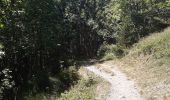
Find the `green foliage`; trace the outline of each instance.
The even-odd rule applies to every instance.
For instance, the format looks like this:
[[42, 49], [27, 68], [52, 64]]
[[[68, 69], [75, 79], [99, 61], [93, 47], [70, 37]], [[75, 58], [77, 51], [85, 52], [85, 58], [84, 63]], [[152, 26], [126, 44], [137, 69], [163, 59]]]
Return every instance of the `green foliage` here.
[[61, 89], [57, 91], [61, 92], [65, 92], [64, 91], [69, 89], [72, 85], [76, 84], [76, 82], [79, 78], [79, 76], [78, 76], [76, 68], [74, 66], [70, 67], [69, 68], [64, 70], [55, 76], [60, 80], [60, 84], [58, 85], [60, 88]]
[[0, 51], [3, 47], [3, 46], [0, 42]]
[[114, 38], [116, 38], [117, 42], [117, 46], [118, 45], [125, 47], [129, 47], [133, 44], [135, 43], [141, 38], [148, 35], [150, 33], [157, 31], [159, 31], [164, 28], [168, 26], [169, 17], [168, 15], [169, 9], [168, 9], [170, 5], [166, 2], [168, 2], [168, 0], [160, 1], [153, 0], [155, 1], [149, 0], [133, 0], [129, 1], [125, 0], [111, 0], [111, 2], [106, 7], [103, 12], [101, 16], [105, 17], [101, 23], [103, 23], [102, 25], [106, 26], [108, 27], [104, 29], [105, 31], [101, 35], [105, 37]]
[[[10, 88], [6, 88], [2, 94], [8, 94], [7, 98], [11, 99], [16, 97], [25, 90], [44, 91], [46, 87], [49, 87], [49, 76], [59, 75], [63, 82], [64, 83], [71, 83], [70, 75], [65, 73], [73, 73], [65, 70], [76, 61], [74, 60], [85, 58], [92, 58], [96, 56], [98, 50], [98, 55], [101, 56], [107, 55], [105, 59], [109, 59], [122, 56], [124, 53], [123, 49], [130, 46], [141, 38], [147, 35], [151, 32], [161, 30], [169, 25], [169, 0], [157, 1], [159, 0], [133, 0], [129, 1], [125, 0], [37, 0], [1, 0], [0, 3], [0, 42], [3, 46], [0, 47], [4, 54], [0, 59], [0, 70], [1, 74], [4, 69], [10, 69], [12, 78], [9, 79], [9, 84], [14, 81], [15, 85]], [[104, 42], [111, 44], [117, 44], [115, 45], [105, 45], [99, 46]], [[4, 75], [0, 75], [0, 80], [4, 79]], [[148, 46], [149, 50], [152, 47]], [[157, 54], [158, 59], [160, 54]], [[169, 53], [169, 50], [165, 51]], [[63, 87], [61, 88], [68, 89]]]
[[4, 96], [4, 92], [7, 90], [11, 89], [15, 84], [13, 80], [11, 80], [12, 78], [12, 74], [11, 76], [12, 71], [10, 71], [10, 70], [6, 68], [7, 69], [3, 69], [1, 73], [0, 71], [0, 76], [2, 76], [1, 80], [0, 81], [1, 81], [0, 86], [0, 99], [7, 98], [5, 97]]
[[80, 80], [77, 84], [76, 86], [75, 84], [76, 89], [74, 90], [70, 90], [72, 91], [66, 92], [61, 94], [61, 98], [58, 100], [69, 100], [67, 99], [72, 100], [79, 99], [79, 100], [83, 99], [81, 100], [89, 100], [93, 99], [95, 94], [93, 93], [95, 93], [94, 88], [96, 88], [91, 85], [89, 86], [86, 84], [91, 84], [89, 80], [82, 80], [84, 79]]
[[[11, 88], [6, 90], [4, 94], [8, 94], [11, 96], [6, 96], [8, 99], [18, 97], [21, 92], [33, 91], [33, 93], [46, 90], [44, 89], [50, 85], [48, 77], [52, 75], [59, 75], [63, 83], [67, 83], [68, 86], [72, 83], [69, 77], [69, 72], [65, 70], [70, 64], [69, 59], [77, 59], [81, 58], [94, 57], [99, 46], [101, 42], [100, 38], [93, 26], [92, 27], [91, 21], [95, 20], [95, 17], [98, 10], [102, 11], [101, 7], [107, 3], [103, 0], [99, 0], [96, 2], [92, 0], [84, 1], [74, 0], [76, 1], [69, 1], [41, 0], [37, 1], [33, 0], [23, 0], [25, 1], [19, 0], [1, 0], [0, 3], [1, 10], [0, 11], [0, 15], [3, 15], [0, 19], [0, 43], [4, 45], [3, 52], [5, 52], [5, 56], [0, 60], [0, 71], [6, 68], [12, 71], [12, 79], [9, 81], [14, 81], [15, 85]], [[62, 89], [68, 89], [63, 86]], [[62, 74], [61, 72], [66, 72]]]
[[89, 75], [87, 79], [86, 79], [82, 77], [75, 86], [72, 87], [69, 91], [65, 91], [65, 92], [61, 94], [61, 97], [56, 99], [57, 100], [69, 100], [67, 99], [72, 100], [78, 100], [76, 99], [81, 100], [93, 100], [95, 97], [95, 90], [99, 81], [99, 79], [91, 75], [90, 76]]
[[[22, 96], [24, 97], [25, 100], [49, 100], [50, 98], [54, 98], [58, 97], [65, 91], [69, 91], [72, 87], [73, 86], [79, 83], [78, 80], [79, 82], [79, 76], [77, 70], [74, 66], [72, 66], [67, 69], [65, 69], [62, 71], [53, 76], [50, 76], [49, 79], [50, 86], [49, 87], [45, 87], [46, 91], [41, 91], [34, 93], [35, 92], [31, 90], [24, 94], [26, 95]], [[22, 100], [23, 98], [17, 98], [20, 100], [20, 99]]]
[[104, 42], [103, 46], [102, 44], [98, 51], [98, 56], [102, 58], [104, 59], [102, 60], [112, 60], [113, 59], [122, 57], [124, 54], [124, 50], [120, 47], [116, 46], [118, 45], [115, 45], [111, 44], [113, 45], [105, 44]]
[[106, 54], [105, 54], [101, 60], [107, 61], [108, 60], [114, 60], [116, 58], [114, 54], [112, 53], [108, 53]]

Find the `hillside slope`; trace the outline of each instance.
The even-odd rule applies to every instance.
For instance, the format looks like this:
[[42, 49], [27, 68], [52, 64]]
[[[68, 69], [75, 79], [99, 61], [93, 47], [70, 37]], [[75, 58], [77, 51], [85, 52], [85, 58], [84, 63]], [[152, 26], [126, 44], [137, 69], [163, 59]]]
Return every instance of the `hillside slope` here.
[[168, 99], [170, 96], [170, 27], [159, 33], [154, 33], [151, 35], [143, 39], [136, 44], [129, 50], [129, 54], [127, 55], [123, 58], [119, 60], [113, 62], [118, 64], [119, 65], [121, 70], [125, 72], [130, 78], [135, 80], [141, 89], [141, 94], [148, 100], [170, 100]]

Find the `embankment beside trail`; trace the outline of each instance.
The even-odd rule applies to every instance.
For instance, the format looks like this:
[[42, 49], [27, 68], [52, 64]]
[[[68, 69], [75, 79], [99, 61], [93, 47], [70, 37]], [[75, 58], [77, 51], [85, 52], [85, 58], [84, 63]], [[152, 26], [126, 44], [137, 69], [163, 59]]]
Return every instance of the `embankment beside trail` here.
[[134, 47], [129, 50], [129, 54], [119, 60], [115, 60], [111, 62], [113, 62], [113, 64], [117, 64], [121, 70], [127, 74], [130, 78], [135, 80], [140, 87], [141, 88], [140, 93], [148, 100], [169, 100], [170, 98], [170, 27], [159, 33], [154, 33], [151, 35], [141, 40], [136, 44], [135, 43]]

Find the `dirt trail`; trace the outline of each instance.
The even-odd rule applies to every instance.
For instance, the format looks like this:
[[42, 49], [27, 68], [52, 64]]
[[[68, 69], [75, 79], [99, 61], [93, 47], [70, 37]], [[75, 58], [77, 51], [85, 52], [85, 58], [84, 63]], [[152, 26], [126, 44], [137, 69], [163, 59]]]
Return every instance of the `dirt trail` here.
[[[110, 83], [112, 87], [110, 89], [110, 94], [108, 94], [108, 96], [106, 100], [143, 100], [139, 93], [138, 92], [135, 86], [133, 81], [127, 79], [126, 75], [120, 71], [117, 67], [105, 64], [100, 64], [101, 67], [98, 69], [97, 66], [94, 65], [85, 67], [90, 71], [103, 78], [109, 82], [110, 82]], [[113, 73], [109, 73], [100, 68], [104, 68], [108, 70]]]

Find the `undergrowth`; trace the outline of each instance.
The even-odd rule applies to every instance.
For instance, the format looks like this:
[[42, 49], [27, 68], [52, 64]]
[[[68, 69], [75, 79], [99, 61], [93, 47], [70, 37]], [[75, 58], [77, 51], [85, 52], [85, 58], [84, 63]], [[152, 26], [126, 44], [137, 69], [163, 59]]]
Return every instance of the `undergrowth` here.
[[65, 91], [65, 92], [61, 94], [60, 98], [56, 99], [57, 100], [95, 100], [97, 90], [96, 92], [96, 89], [98, 85], [101, 81], [101, 79], [90, 72], [86, 71], [85, 73], [85, 69], [80, 69], [81, 72], [80, 73], [82, 77], [81, 78], [76, 85], [72, 86], [70, 90], [69, 91]]
[[98, 56], [101, 60], [105, 61], [108, 60], [113, 60], [114, 59], [123, 57], [125, 53], [124, 49], [123, 49], [120, 47], [116, 45], [111, 44], [103, 43], [100, 47], [98, 51]]
[[[49, 92], [46, 92], [38, 93], [35, 95], [30, 92], [25, 98], [27, 100], [95, 100], [96, 97], [98, 97], [102, 99], [103, 100], [105, 100], [107, 95], [109, 91], [109, 87], [110, 87], [109, 83], [96, 76], [92, 73], [88, 71], [84, 68], [80, 68], [78, 72], [76, 74], [74, 68], [71, 68], [71, 69], [63, 71], [61, 74], [60, 78], [52, 77], [49, 78], [50, 80], [53, 84], [53, 90]], [[69, 85], [65, 83], [73, 83], [75, 84], [70, 84], [68, 88], [68, 86]], [[75, 80], [71, 79], [76, 77], [77, 79]], [[78, 74], [79, 79], [78, 77], [73, 75], [76, 75]], [[62, 79], [66, 78], [65, 81]], [[75, 82], [70, 82], [70, 81], [74, 81]], [[99, 88], [98, 89], [98, 90], [95, 89]], [[101, 91], [103, 92], [98, 92]], [[66, 82], [67, 81], [69, 82]], [[106, 86], [103, 86], [104, 85]]]
[[64, 91], [67, 91], [71, 89], [71, 87], [78, 83], [79, 79], [78, 71], [76, 67], [72, 66], [68, 67], [70, 68], [63, 69], [60, 73], [56, 73], [58, 74], [52, 76], [48, 76], [49, 78], [49, 87], [47, 87], [43, 90], [45, 91], [37, 92], [35, 92], [34, 89], [28, 90], [30, 91], [26, 91], [21, 95], [22, 97], [22, 99], [20, 100], [46, 100], [50, 100], [48, 99], [52, 100], [57, 97], [61, 95]]

